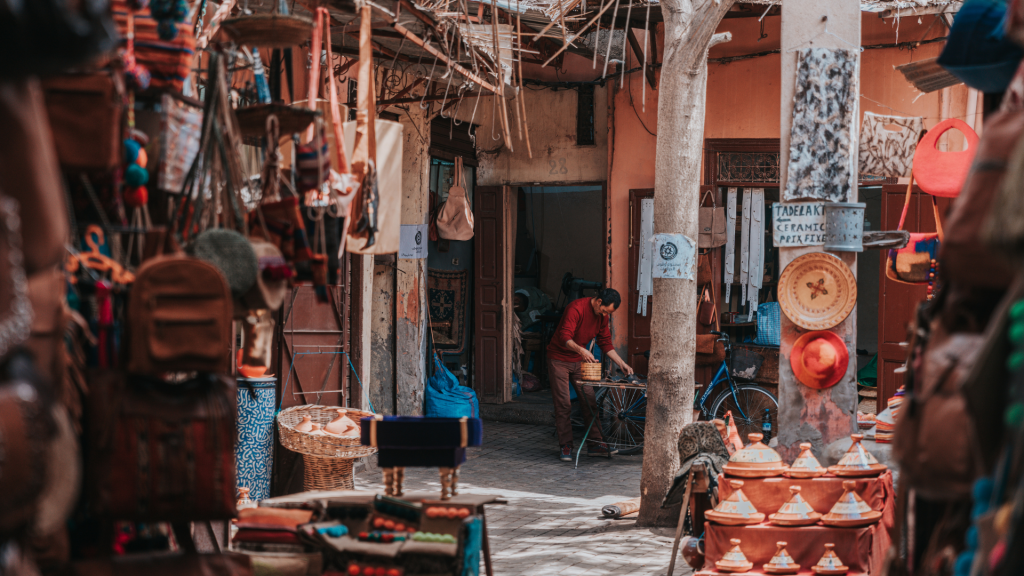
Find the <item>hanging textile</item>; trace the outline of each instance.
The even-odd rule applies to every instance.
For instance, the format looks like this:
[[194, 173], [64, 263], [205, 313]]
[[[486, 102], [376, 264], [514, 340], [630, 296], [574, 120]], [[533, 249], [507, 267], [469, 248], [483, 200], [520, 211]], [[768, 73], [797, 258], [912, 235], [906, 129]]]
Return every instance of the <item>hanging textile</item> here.
[[[859, 142], [859, 173], [887, 177], [909, 177], [918, 139], [923, 127], [923, 119], [919, 117], [904, 117], [874, 114], [870, 112], [864, 112]], [[902, 129], [897, 131], [886, 129], [891, 125]]]
[[742, 199], [742, 213], [741, 232], [740, 255], [740, 273], [739, 277], [736, 281], [741, 285], [741, 302], [746, 302], [747, 298], [749, 263], [750, 249], [749, 251], [750, 237], [751, 213], [751, 189], [744, 189]]
[[652, 280], [653, 222], [654, 200], [650, 198], [641, 199], [640, 242], [639, 246], [640, 260], [638, 268], [637, 287], [639, 294], [639, 299], [637, 313], [647, 316], [647, 298], [653, 294]]
[[833, 202], [848, 202], [855, 183], [855, 169], [853, 148], [856, 140], [858, 52], [850, 50], [819, 48], [799, 50], [790, 143], [787, 184], [782, 200], [787, 201], [802, 199], [818, 199]]
[[725, 286], [725, 302], [730, 302], [731, 298], [731, 291], [732, 283], [735, 282], [735, 253], [736, 249], [735, 234], [736, 224], [737, 190], [735, 187], [730, 187], [727, 192], [726, 213], [726, 232], [725, 261], [723, 282]]
[[747, 300], [749, 304], [748, 322], [752, 322], [759, 303], [759, 292], [763, 284], [764, 240], [765, 233], [764, 210], [764, 188], [751, 189], [749, 198], [750, 210], [749, 257], [747, 287]]

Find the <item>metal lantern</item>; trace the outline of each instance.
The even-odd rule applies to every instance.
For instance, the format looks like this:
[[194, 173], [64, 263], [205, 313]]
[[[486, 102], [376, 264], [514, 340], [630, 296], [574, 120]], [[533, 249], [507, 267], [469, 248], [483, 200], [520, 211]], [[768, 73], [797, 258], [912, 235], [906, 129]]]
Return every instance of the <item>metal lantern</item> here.
[[825, 241], [824, 250], [838, 252], [863, 252], [863, 232], [865, 203], [826, 203], [824, 207], [825, 211]]

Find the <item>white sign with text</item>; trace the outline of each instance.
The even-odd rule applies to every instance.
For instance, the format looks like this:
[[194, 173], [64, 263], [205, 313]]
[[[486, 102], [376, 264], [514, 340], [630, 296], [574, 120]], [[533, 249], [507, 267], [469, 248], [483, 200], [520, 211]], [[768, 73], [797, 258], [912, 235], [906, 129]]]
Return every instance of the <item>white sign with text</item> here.
[[824, 202], [795, 202], [793, 203], [773, 203], [773, 242], [775, 246], [795, 247], [821, 245], [825, 244], [825, 221]]
[[655, 234], [652, 238], [653, 247], [651, 260], [652, 264], [652, 278], [694, 279], [695, 273], [696, 251], [697, 247], [696, 242], [682, 234]]
[[427, 246], [428, 234], [428, 224], [422, 224], [420, 225], [402, 225], [401, 229], [399, 253], [399, 258], [404, 259], [420, 259], [427, 258], [428, 250]]

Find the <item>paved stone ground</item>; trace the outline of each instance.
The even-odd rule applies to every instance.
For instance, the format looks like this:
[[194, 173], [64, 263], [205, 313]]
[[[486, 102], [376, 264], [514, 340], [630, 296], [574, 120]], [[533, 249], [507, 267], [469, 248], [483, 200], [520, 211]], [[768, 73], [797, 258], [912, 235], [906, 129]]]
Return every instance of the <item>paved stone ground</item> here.
[[[642, 456], [615, 456], [610, 460], [581, 456], [579, 469], [558, 459], [554, 431], [552, 427], [492, 422], [484, 422], [484, 446], [470, 450], [469, 459], [461, 468], [460, 493], [497, 494], [508, 500], [508, 505], [488, 505], [487, 517], [496, 576], [599, 575], [662, 575], [666, 573], [671, 551], [673, 531], [636, 528], [634, 519], [605, 520], [600, 511], [602, 506], [639, 496]], [[439, 491], [440, 485], [436, 470], [409, 468], [406, 474], [405, 489]], [[357, 489], [383, 490], [379, 472], [364, 472], [356, 476]], [[692, 572], [680, 557], [674, 574], [687, 575]]]

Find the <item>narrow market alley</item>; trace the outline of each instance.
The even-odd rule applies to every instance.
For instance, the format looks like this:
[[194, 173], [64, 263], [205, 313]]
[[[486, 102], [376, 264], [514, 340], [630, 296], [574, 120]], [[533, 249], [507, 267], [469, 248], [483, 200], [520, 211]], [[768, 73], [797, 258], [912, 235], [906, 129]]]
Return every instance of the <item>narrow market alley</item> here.
[[[495, 573], [507, 576], [665, 574], [672, 546], [672, 529], [636, 529], [634, 515], [618, 520], [603, 519], [601, 512], [603, 506], [639, 496], [642, 455], [617, 456], [609, 460], [582, 455], [578, 469], [556, 459], [551, 427], [493, 422], [484, 422], [484, 446], [468, 449], [468, 461], [460, 467], [460, 494], [499, 494], [509, 504], [488, 506], [487, 519]], [[438, 491], [440, 484], [436, 469], [408, 468], [405, 480], [406, 490]], [[379, 470], [360, 473], [355, 478], [357, 490], [381, 491], [383, 486]], [[675, 575], [687, 575], [693, 573], [685, 562], [677, 561]]]

